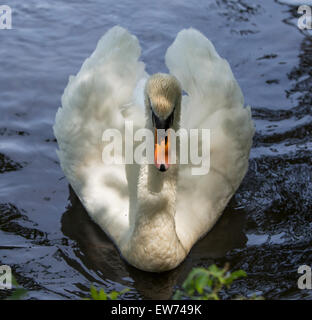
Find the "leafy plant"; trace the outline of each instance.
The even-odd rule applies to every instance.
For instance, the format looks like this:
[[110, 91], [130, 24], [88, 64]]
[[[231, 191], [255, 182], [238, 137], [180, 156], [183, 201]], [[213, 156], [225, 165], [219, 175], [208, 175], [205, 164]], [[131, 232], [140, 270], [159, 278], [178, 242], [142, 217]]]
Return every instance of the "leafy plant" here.
[[[117, 291], [113, 291], [109, 293], [106, 293], [103, 288], [97, 290], [95, 286], [92, 285], [90, 289], [90, 290], [91, 300], [116, 300], [122, 295], [130, 290], [129, 288], [126, 288], [119, 292]], [[90, 300], [90, 299], [86, 299], [89, 300]]]
[[[177, 290], [173, 296], [173, 300], [189, 299], [194, 300], [220, 300], [219, 294], [222, 289], [229, 288], [234, 281], [240, 278], [248, 276], [244, 270], [239, 270], [232, 272], [229, 271], [229, 264], [225, 264], [224, 268], [219, 268], [214, 264], [207, 268], [193, 268], [191, 272], [188, 275], [182, 286], [182, 290]], [[94, 300], [117, 300], [121, 295], [130, 290], [127, 288], [119, 292], [113, 291], [108, 294], [102, 289], [97, 290], [93, 285], [90, 289], [91, 299]], [[243, 296], [236, 297], [237, 300], [262, 300], [264, 297], [254, 295], [248, 298]]]
[[208, 269], [202, 268], [194, 268], [189, 274], [183, 284], [182, 287], [183, 290], [177, 290], [173, 297], [174, 300], [179, 300], [183, 298], [186, 298], [194, 300], [220, 300], [219, 293], [224, 287], [229, 288], [233, 281], [242, 277], [247, 277], [246, 272], [242, 270], [238, 270], [233, 272], [229, 272], [229, 266], [227, 263], [223, 269], [222, 269], [213, 264]]

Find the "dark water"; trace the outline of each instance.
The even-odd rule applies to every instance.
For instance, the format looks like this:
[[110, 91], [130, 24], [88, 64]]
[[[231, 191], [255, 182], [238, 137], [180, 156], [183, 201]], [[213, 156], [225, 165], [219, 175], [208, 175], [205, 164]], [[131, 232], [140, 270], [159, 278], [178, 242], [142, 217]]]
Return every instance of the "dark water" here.
[[[248, 278], [237, 281], [230, 291], [230, 296], [257, 292], [269, 299], [311, 299], [312, 292], [297, 289], [297, 269], [302, 264], [312, 265], [312, 205], [311, 160], [312, 134], [311, 115], [312, 93], [312, 35], [297, 29], [297, 7], [274, 0], [159, 1], [153, 4], [147, 1], [63, 1], [31, 0], [25, 1], [7, 0], [13, 11], [13, 30], [0, 30], [0, 264], [10, 264], [18, 281], [29, 290], [28, 298], [45, 299], [79, 299], [87, 295], [92, 282], [108, 291], [126, 286], [132, 288], [125, 298], [170, 298], [176, 285], [180, 285], [193, 266], [208, 266], [213, 262], [221, 266], [228, 260], [233, 269], [243, 268], [248, 274]], [[77, 73], [84, 59], [91, 53], [102, 34], [115, 24], [120, 24], [138, 36], [143, 49], [143, 59], [147, 64], [148, 72], [166, 71], [163, 59], [166, 50], [180, 29], [191, 26], [197, 28], [213, 41], [219, 53], [229, 61], [245, 96], [246, 103], [251, 104], [256, 130], [248, 174], [214, 229], [194, 247], [185, 262], [177, 269], [160, 275], [145, 273], [131, 267], [121, 260], [116, 249], [99, 228], [91, 222], [78, 200], [71, 191], [59, 165], [55, 150], [57, 146], [52, 130], [55, 114], [69, 75]], [[4, 297], [6, 292], [0, 291], [0, 297]]]

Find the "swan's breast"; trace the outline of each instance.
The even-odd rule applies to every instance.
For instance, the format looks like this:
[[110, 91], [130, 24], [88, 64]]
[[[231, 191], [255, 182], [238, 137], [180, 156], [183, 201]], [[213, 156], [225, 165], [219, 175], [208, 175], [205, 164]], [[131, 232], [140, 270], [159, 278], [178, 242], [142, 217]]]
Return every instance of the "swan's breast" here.
[[146, 271], [159, 272], [173, 269], [183, 261], [187, 253], [183, 248], [176, 234], [174, 218], [166, 213], [164, 214], [159, 213], [153, 216], [145, 216], [137, 227], [133, 231], [132, 236], [129, 237], [129, 241], [123, 248], [122, 253], [126, 260], [138, 268]]

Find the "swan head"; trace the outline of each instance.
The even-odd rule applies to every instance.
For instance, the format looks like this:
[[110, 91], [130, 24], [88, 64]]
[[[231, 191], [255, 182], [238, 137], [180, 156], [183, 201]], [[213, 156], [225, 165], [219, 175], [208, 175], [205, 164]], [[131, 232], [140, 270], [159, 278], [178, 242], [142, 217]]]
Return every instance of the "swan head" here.
[[169, 170], [170, 139], [170, 135], [168, 129], [178, 130], [178, 126], [180, 115], [180, 111], [182, 94], [182, 90], [179, 82], [173, 75], [158, 73], [151, 76], [148, 80], [145, 87], [145, 102], [147, 114], [153, 129], [154, 137], [154, 158], [155, 166], [162, 172]]

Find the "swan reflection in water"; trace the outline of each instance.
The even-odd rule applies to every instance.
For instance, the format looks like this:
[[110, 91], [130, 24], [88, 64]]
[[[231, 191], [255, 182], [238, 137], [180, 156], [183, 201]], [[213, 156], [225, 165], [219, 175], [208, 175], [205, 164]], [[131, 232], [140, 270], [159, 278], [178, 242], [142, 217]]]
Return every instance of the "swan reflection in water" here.
[[[70, 188], [70, 205], [62, 218], [62, 230], [63, 234], [76, 242], [78, 246], [76, 258], [80, 260], [79, 263], [72, 263], [70, 264], [86, 277], [90, 281], [90, 285], [96, 279], [92, 279], [91, 271], [97, 272], [103, 280], [107, 279], [135, 289], [141, 298], [148, 299], [158, 299], [163, 300], [170, 299], [175, 289], [175, 285], [181, 285], [192, 268], [198, 266], [202, 266], [207, 267], [211, 264], [224, 257], [228, 251], [237, 248], [241, 248], [245, 246], [247, 242], [247, 238], [244, 232], [246, 214], [242, 208], [237, 209], [234, 197], [230, 202], [219, 220], [210, 232], [193, 247], [185, 261], [175, 269], [170, 271], [159, 273], [154, 273], [142, 271], [132, 266], [122, 259], [115, 245], [91, 219], [72, 189]], [[88, 270], [87, 274], [79, 267], [81, 262]], [[89, 288], [84, 288], [86, 291], [86, 296]], [[139, 296], [135, 292], [135, 299]], [[100, 287], [104, 284], [98, 284]]]

